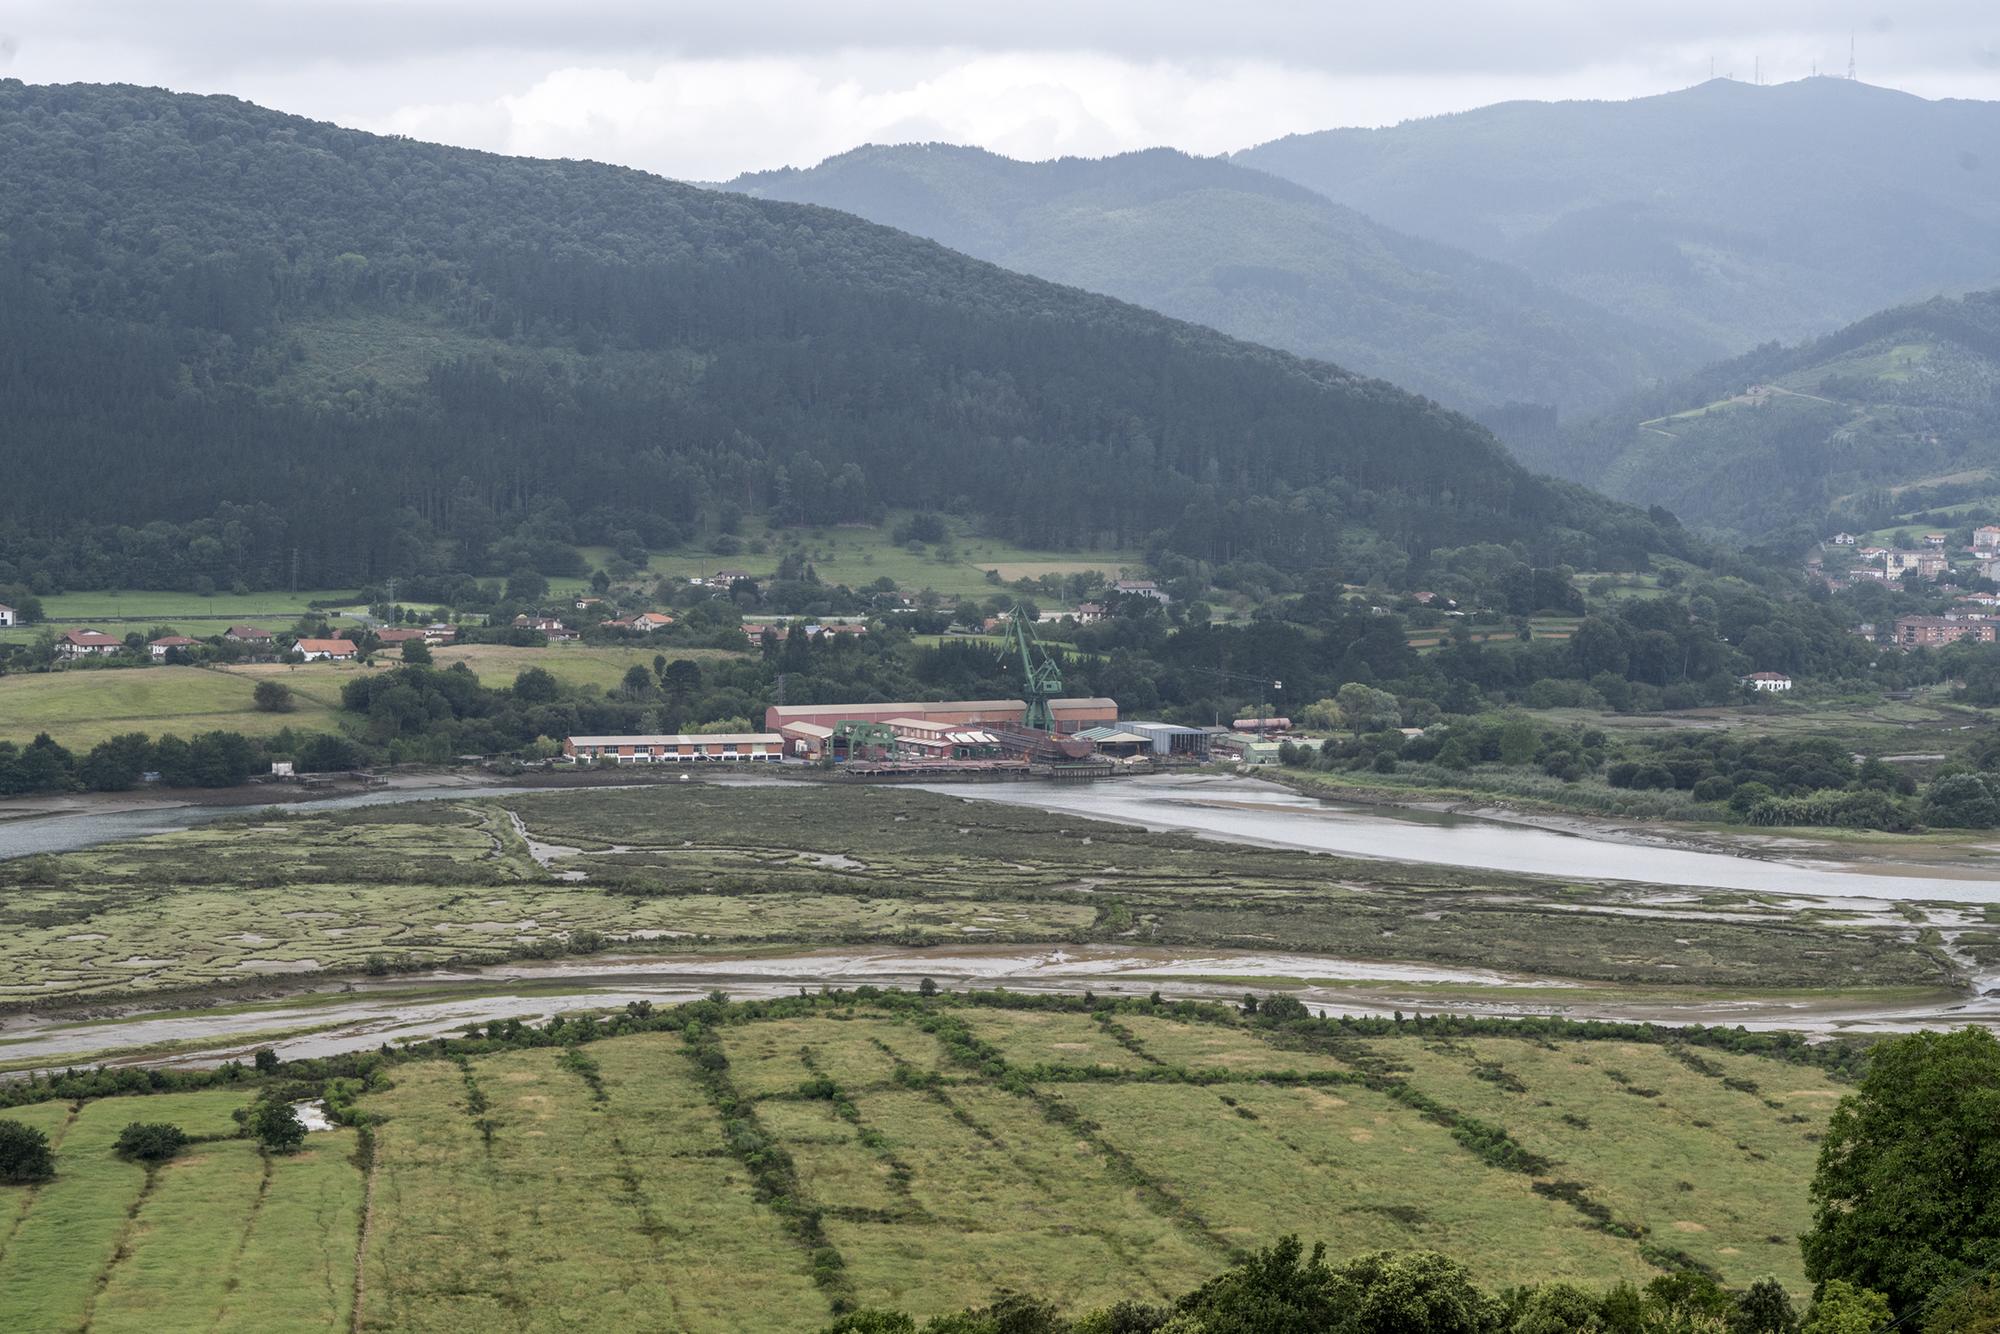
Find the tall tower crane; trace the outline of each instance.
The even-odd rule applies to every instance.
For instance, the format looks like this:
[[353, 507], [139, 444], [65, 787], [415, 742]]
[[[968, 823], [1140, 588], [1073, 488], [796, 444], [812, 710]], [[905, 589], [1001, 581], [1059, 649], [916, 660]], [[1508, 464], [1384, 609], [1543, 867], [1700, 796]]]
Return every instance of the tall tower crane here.
[[1009, 615], [1007, 637], [998, 657], [1004, 667], [1017, 657], [1021, 675], [1021, 692], [1027, 704], [1025, 726], [1049, 732], [1055, 731], [1049, 705], [1050, 699], [1060, 696], [1064, 683], [1058, 665], [1036, 637], [1028, 621], [1017, 612]]

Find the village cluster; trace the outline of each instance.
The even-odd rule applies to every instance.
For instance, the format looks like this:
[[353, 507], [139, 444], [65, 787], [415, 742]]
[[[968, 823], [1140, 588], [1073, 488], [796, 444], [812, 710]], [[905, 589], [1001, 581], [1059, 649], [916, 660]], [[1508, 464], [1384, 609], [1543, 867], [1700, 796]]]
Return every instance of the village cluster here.
[[1902, 614], [1886, 625], [1866, 622], [1854, 627], [1861, 636], [1907, 649], [1943, 646], [1963, 641], [1992, 643], [2000, 633], [2000, 593], [1966, 587], [1976, 581], [1989, 589], [2000, 584], [2000, 525], [1985, 525], [1972, 529], [1968, 539], [1954, 544], [1951, 533], [1926, 531], [1910, 545], [1882, 546], [1847, 532], [1834, 533], [1808, 561], [1808, 570], [1834, 590], [1868, 583], [1925, 585], [1951, 597], [1950, 605], [1938, 612]]

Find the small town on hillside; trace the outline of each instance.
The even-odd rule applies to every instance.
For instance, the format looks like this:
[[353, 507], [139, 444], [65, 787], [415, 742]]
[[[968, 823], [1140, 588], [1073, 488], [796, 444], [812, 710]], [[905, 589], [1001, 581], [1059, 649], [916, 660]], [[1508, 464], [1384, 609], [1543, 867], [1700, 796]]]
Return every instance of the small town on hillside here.
[[1854, 633], [1875, 642], [1907, 649], [1938, 647], [1963, 642], [1993, 643], [2000, 632], [2000, 525], [1986, 524], [1956, 532], [1928, 531], [1918, 534], [1899, 531], [1891, 535], [1891, 546], [1878, 539], [1841, 530], [1827, 538], [1807, 557], [1806, 571], [1822, 586], [1835, 591], [1868, 584], [1893, 585], [1909, 592], [1931, 596], [1942, 604], [1936, 611], [1904, 613], [1882, 623], [1862, 622]]

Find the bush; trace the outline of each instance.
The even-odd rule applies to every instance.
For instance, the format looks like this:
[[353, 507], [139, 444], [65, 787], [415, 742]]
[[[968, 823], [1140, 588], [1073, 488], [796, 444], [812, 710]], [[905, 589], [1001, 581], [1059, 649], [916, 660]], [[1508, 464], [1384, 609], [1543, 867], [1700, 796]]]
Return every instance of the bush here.
[[259, 680], [253, 691], [253, 703], [256, 710], [273, 713], [290, 712], [295, 706], [294, 695], [290, 687], [279, 681], [271, 679]]
[[26, 1184], [49, 1180], [54, 1174], [54, 1163], [46, 1133], [15, 1120], [0, 1120], [0, 1182], [11, 1184]]
[[1944, 776], [1933, 784], [1922, 803], [1922, 818], [1925, 823], [1939, 828], [1992, 828], [2000, 824], [2000, 806], [1985, 781], [1975, 774], [1961, 773]]
[[131, 1122], [122, 1130], [116, 1142], [116, 1152], [122, 1157], [148, 1163], [162, 1163], [176, 1156], [188, 1142], [188, 1136], [181, 1128], [170, 1123], [149, 1123]]
[[1734, 789], [1734, 784], [1726, 775], [1712, 774], [1699, 780], [1693, 785], [1692, 794], [1695, 800], [1703, 802], [1718, 802], [1727, 800]]

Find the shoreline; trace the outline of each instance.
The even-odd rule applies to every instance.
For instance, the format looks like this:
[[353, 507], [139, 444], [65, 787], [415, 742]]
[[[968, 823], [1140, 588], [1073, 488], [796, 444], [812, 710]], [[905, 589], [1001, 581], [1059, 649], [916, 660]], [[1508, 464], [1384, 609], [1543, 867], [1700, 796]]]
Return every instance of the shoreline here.
[[[1768, 834], [1718, 832], [1674, 821], [1636, 820], [1571, 811], [1489, 794], [1455, 796], [1438, 789], [1413, 789], [1317, 782], [1268, 765], [1231, 771], [1232, 775], [1267, 781], [1297, 794], [1333, 803], [1473, 819], [1626, 846], [1699, 853], [1794, 865], [1813, 865], [1861, 874], [1899, 874], [1915, 872], [1942, 878], [2000, 882], [2000, 849], [1990, 842], [1967, 841], [1938, 860], [1924, 859], [1922, 846], [1893, 852], [1888, 848], [1849, 847], [1797, 830]], [[1878, 837], [1889, 841], [1897, 836], [1884, 833]], [[1970, 860], [1983, 854], [1987, 861]]]

